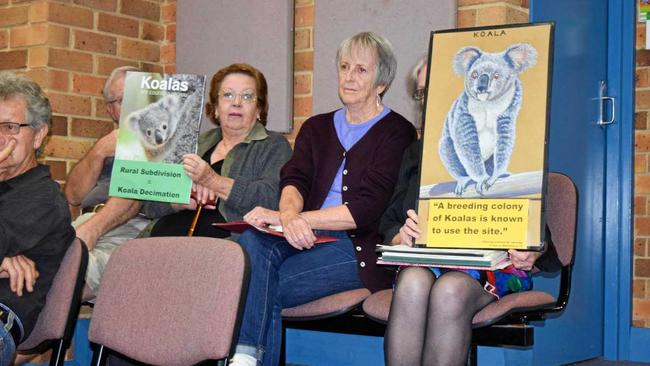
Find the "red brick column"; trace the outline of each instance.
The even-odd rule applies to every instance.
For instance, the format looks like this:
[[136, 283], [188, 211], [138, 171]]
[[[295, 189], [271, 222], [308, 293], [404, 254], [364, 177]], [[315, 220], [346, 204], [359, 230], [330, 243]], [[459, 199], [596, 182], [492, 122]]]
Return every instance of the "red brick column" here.
[[35, 1], [13, 0], [0, 0], [0, 70], [10, 70], [27, 75], [35, 80], [44, 88], [50, 99], [53, 109], [53, 116], [51, 136], [41, 159], [51, 166], [55, 179], [63, 183], [67, 173], [77, 161], [93, 144], [96, 139], [112, 129], [112, 123], [106, 113], [101, 92], [104, 81], [113, 68], [124, 65], [133, 65], [147, 71], [175, 72], [175, 24], [176, 0], [86, 0], [64, 1], [45, 0]]
[[648, 207], [648, 200], [650, 196], [650, 171], [648, 164], [650, 153], [650, 131], [648, 127], [648, 114], [650, 110], [650, 84], [649, 80], [650, 58], [650, 50], [645, 50], [645, 26], [642, 22], [637, 24], [636, 91], [635, 121], [635, 159], [634, 163], [635, 181], [634, 213], [633, 286], [632, 300], [633, 304], [633, 314], [632, 325], [639, 327], [650, 327], [650, 252], [649, 248], [650, 230], [650, 211]]

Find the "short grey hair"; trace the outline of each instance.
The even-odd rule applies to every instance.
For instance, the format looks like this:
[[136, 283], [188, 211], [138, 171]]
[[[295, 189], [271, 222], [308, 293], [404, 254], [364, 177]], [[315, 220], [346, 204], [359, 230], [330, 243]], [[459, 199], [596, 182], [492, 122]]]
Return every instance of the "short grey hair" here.
[[112, 96], [110, 94], [110, 87], [114, 81], [125, 77], [128, 71], [141, 71], [137, 67], [131, 66], [120, 66], [122, 67], [115, 68], [107, 79], [104, 85], [103, 91], [102, 93], [105, 100], [109, 101]]
[[418, 87], [418, 77], [421, 70], [427, 65], [428, 56], [424, 55], [426, 56], [422, 56], [412, 68], [409, 75], [408, 81], [407, 88], [409, 95], [413, 95]]
[[0, 100], [4, 100], [15, 97], [20, 97], [24, 98], [26, 105], [26, 111], [25, 122], [30, 124], [35, 129], [39, 129], [44, 126], [51, 127], [51, 115], [52, 115], [50, 102], [39, 85], [32, 80], [24, 76], [18, 75], [14, 73], [5, 71], [0, 73]]
[[350, 54], [353, 49], [368, 49], [376, 52], [378, 59], [377, 71], [376, 72], [374, 86], [384, 86], [385, 88], [381, 95], [382, 98], [389, 88], [395, 77], [397, 66], [397, 62], [390, 42], [385, 38], [373, 32], [361, 32], [343, 41], [338, 48], [336, 56], [336, 64], [339, 65], [342, 56]]

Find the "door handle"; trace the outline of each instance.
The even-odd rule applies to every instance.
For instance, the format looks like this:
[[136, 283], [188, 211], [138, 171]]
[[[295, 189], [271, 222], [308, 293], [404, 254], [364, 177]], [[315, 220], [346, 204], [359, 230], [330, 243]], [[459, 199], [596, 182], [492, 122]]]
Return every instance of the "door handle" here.
[[[597, 125], [602, 126], [606, 126], [614, 123], [616, 114], [615, 107], [616, 103], [614, 97], [606, 96], [607, 91], [607, 87], [606, 82], [601, 80], [599, 85], [598, 108], [598, 119], [596, 122]], [[607, 120], [604, 120], [606, 106], [608, 103], [611, 104], [611, 118]]]

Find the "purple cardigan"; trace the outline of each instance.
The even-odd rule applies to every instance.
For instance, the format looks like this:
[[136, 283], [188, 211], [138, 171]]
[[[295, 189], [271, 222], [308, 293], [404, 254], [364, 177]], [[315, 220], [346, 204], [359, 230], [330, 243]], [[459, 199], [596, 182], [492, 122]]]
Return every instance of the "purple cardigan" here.
[[318, 210], [324, 201], [342, 160], [346, 157], [342, 180], [342, 197], [357, 225], [357, 229], [346, 231], [355, 245], [357, 260], [362, 281], [368, 289], [374, 292], [391, 286], [394, 273], [376, 265], [375, 245], [381, 243], [381, 237], [378, 231], [379, 220], [387, 207], [397, 180], [402, 155], [407, 146], [416, 140], [417, 135], [413, 126], [403, 117], [392, 110], [368, 131], [349, 151], [345, 151], [338, 140], [333, 121], [334, 112], [313, 116], [304, 123], [296, 139], [293, 155], [281, 170], [281, 189], [289, 185], [296, 187], [305, 201], [303, 211]]

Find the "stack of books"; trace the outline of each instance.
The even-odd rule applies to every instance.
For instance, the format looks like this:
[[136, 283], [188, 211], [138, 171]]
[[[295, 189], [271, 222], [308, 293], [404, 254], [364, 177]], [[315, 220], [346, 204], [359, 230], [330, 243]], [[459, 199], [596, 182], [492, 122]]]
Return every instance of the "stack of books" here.
[[379, 254], [377, 264], [394, 265], [419, 266], [466, 269], [495, 270], [504, 268], [511, 264], [507, 251], [503, 250], [454, 249], [442, 248], [418, 248], [401, 245], [390, 246], [386, 245], [378, 245], [376, 250]]

